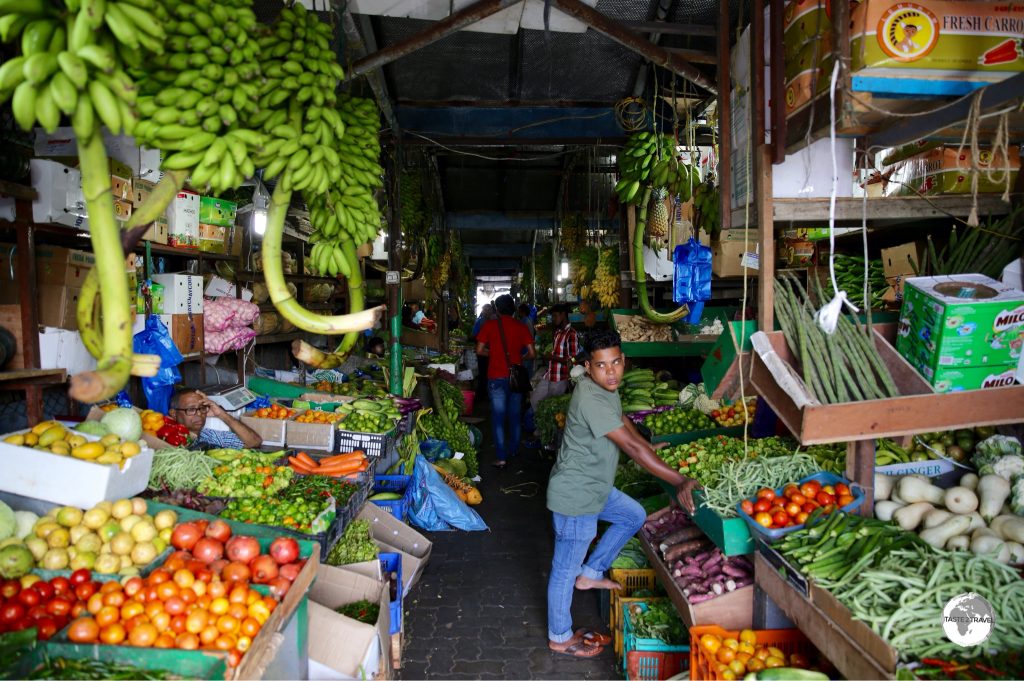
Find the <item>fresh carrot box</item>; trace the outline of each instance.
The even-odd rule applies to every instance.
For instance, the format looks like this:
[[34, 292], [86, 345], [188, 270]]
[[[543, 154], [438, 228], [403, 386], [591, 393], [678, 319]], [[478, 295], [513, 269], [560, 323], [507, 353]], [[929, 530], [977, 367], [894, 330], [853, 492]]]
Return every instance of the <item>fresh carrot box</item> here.
[[964, 94], [984, 84], [999, 81], [1024, 69], [1024, 2], [988, 1], [919, 0], [915, 2], [901, 2], [894, 0], [864, 0], [853, 9], [851, 19], [852, 86], [855, 90], [902, 95], [947, 95]]
[[[888, 185], [889, 195], [913, 195], [968, 194], [972, 192], [972, 167], [975, 163], [969, 145], [960, 150], [958, 145], [942, 145], [933, 149], [927, 150], [897, 163]], [[1011, 147], [1009, 152], [999, 151], [995, 153], [988, 147], [981, 147], [976, 162], [978, 173], [977, 192], [982, 193], [1002, 193], [1008, 186], [1012, 189], [1015, 185], [1021, 162], [1019, 148]]]

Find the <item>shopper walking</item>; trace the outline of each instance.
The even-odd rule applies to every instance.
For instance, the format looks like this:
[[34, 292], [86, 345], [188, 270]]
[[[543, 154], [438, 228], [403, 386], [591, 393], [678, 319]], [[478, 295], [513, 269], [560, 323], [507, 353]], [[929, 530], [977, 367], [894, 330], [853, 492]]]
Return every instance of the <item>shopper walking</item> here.
[[562, 395], [567, 392], [573, 360], [579, 352], [579, 336], [570, 324], [568, 306], [560, 304], [551, 307], [551, 316], [553, 331], [552, 353], [544, 358], [548, 360], [546, 373], [534, 388], [530, 398], [532, 410], [535, 414], [540, 402], [545, 398]]
[[[487, 393], [487, 389], [488, 357], [477, 352], [477, 373], [475, 402], [482, 403]], [[489, 303], [482, 306], [480, 315], [477, 318], [471, 331], [470, 340], [476, 342], [483, 324], [487, 321], [495, 318], [494, 307]]]
[[484, 323], [477, 337], [476, 346], [477, 354], [488, 356], [487, 385], [492, 410], [493, 430], [496, 448], [496, 467], [503, 468], [508, 458], [515, 455], [518, 450], [521, 432], [522, 394], [511, 391], [509, 383], [509, 364], [521, 365], [523, 361], [533, 359], [536, 355], [533, 340], [526, 326], [513, 317], [516, 310], [513, 297], [507, 294], [498, 297], [495, 301], [497, 317]]
[[[675, 486], [677, 501], [692, 514], [694, 510], [692, 491], [699, 486], [695, 480], [683, 476], [658, 458], [652, 445], [642, 438], [629, 419], [623, 416], [618, 390], [624, 372], [625, 358], [618, 333], [609, 330], [588, 333], [584, 341], [586, 376], [577, 384], [568, 408], [564, 438], [547, 487], [547, 508], [553, 512], [555, 543], [548, 589], [548, 626], [549, 648], [558, 653], [579, 657], [595, 657], [611, 640], [609, 636], [585, 628], [573, 632], [571, 610], [574, 589], [618, 589], [622, 586], [603, 575], [627, 541], [642, 527], [646, 515], [642, 505], [613, 487], [620, 450], [653, 475]], [[611, 523], [588, 558], [587, 551], [596, 534], [598, 520]]]

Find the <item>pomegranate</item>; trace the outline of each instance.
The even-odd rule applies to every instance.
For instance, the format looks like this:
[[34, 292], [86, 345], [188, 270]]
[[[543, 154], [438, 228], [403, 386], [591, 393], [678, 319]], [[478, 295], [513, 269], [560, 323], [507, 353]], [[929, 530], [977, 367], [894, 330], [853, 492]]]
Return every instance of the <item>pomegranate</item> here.
[[279, 572], [280, 576], [285, 578], [290, 581], [295, 581], [303, 566], [298, 563], [289, 563], [280, 567]]
[[291, 586], [291, 582], [287, 579], [282, 577], [277, 577], [269, 582], [268, 584], [271, 594], [274, 598], [279, 600], [283, 598]]
[[183, 523], [176, 526], [172, 533], [171, 539], [171, 543], [174, 548], [188, 551], [192, 549], [202, 536], [202, 533], [196, 524], [192, 523]]
[[245, 563], [234, 561], [224, 566], [221, 571], [221, 577], [223, 581], [230, 583], [240, 582], [241, 583], [248, 582], [251, 577], [251, 572], [249, 568]]
[[220, 542], [214, 539], [208, 537], [204, 537], [197, 541], [192, 551], [195, 558], [203, 563], [208, 565], [222, 558], [224, 551], [224, 545]]
[[295, 539], [288, 537], [279, 537], [270, 544], [269, 553], [279, 565], [284, 565], [292, 562], [298, 559], [299, 553], [299, 545]]
[[229, 560], [243, 563], [247, 565], [260, 553], [260, 548], [259, 543], [255, 538], [241, 535], [237, 535], [228, 540], [226, 547], [226, 554]]
[[279, 571], [278, 565], [271, 556], [265, 554], [257, 557], [249, 566], [252, 572], [253, 580], [256, 583], [266, 584], [278, 577]]
[[225, 521], [219, 519], [212, 522], [207, 528], [205, 532], [205, 536], [216, 540], [222, 543], [227, 542], [232, 535], [231, 528]]

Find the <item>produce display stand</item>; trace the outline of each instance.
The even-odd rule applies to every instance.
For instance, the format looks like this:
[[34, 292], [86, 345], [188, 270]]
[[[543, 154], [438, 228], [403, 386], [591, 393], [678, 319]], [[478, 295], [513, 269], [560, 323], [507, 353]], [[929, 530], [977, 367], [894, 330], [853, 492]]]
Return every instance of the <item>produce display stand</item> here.
[[[704, 495], [703, 490], [695, 490], [694, 495], [696, 511], [692, 518], [694, 522], [715, 545], [727, 556], [749, 555], [754, 549], [754, 540], [746, 523], [741, 517], [723, 518], [714, 511], [704, 505]], [[676, 491], [671, 485], [666, 482], [659, 480], [658, 482], [670, 498], [674, 498]]]
[[864, 624], [850, 617], [848, 610], [822, 589], [813, 586], [809, 597], [799, 593], [761, 554], [755, 556], [755, 583], [837, 668], [846, 679], [887, 679], [895, 677], [896, 663], [896, 652]]
[[[706, 355], [719, 340], [719, 334], [708, 335], [677, 333], [674, 340], [663, 342], [639, 342], [623, 341], [621, 345], [623, 353], [628, 357], [677, 357], [700, 356]], [[616, 324], [616, 317], [644, 316], [642, 311], [637, 309], [617, 309], [609, 310], [609, 324], [612, 329], [618, 330]], [[724, 318], [725, 312], [717, 312], [713, 315], [705, 315], [702, 323], [707, 324], [716, 316]], [[683, 331], [686, 325], [678, 321], [671, 327], [677, 332]]]
[[751, 628], [753, 620], [754, 589], [752, 585], [734, 590], [699, 604], [690, 604], [659, 554], [657, 549], [646, 538], [640, 537], [640, 543], [657, 576], [658, 580], [676, 607], [685, 625], [691, 627], [708, 624], [716, 624], [725, 628], [738, 629]]

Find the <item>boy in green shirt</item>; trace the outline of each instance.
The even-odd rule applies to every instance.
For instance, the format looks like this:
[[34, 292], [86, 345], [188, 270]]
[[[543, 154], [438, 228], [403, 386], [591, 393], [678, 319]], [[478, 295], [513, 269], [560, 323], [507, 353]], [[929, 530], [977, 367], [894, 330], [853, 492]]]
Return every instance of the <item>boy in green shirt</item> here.
[[[594, 657], [611, 641], [610, 637], [590, 630], [573, 631], [570, 611], [574, 589], [618, 589], [622, 586], [605, 577], [605, 572], [628, 540], [642, 527], [646, 514], [640, 504], [613, 487], [620, 449], [651, 474], [677, 487], [677, 501], [692, 514], [694, 510], [692, 492], [699, 484], [664, 464], [654, 451], [664, 445], [653, 446], [642, 438], [630, 420], [623, 416], [618, 390], [626, 366], [619, 336], [614, 330], [588, 333], [583, 345], [587, 374], [575, 388], [567, 414], [563, 441], [547, 488], [547, 508], [553, 512], [555, 545], [548, 590], [549, 649], [558, 653], [581, 657]], [[587, 550], [595, 536], [599, 519], [611, 523], [586, 562]]]

